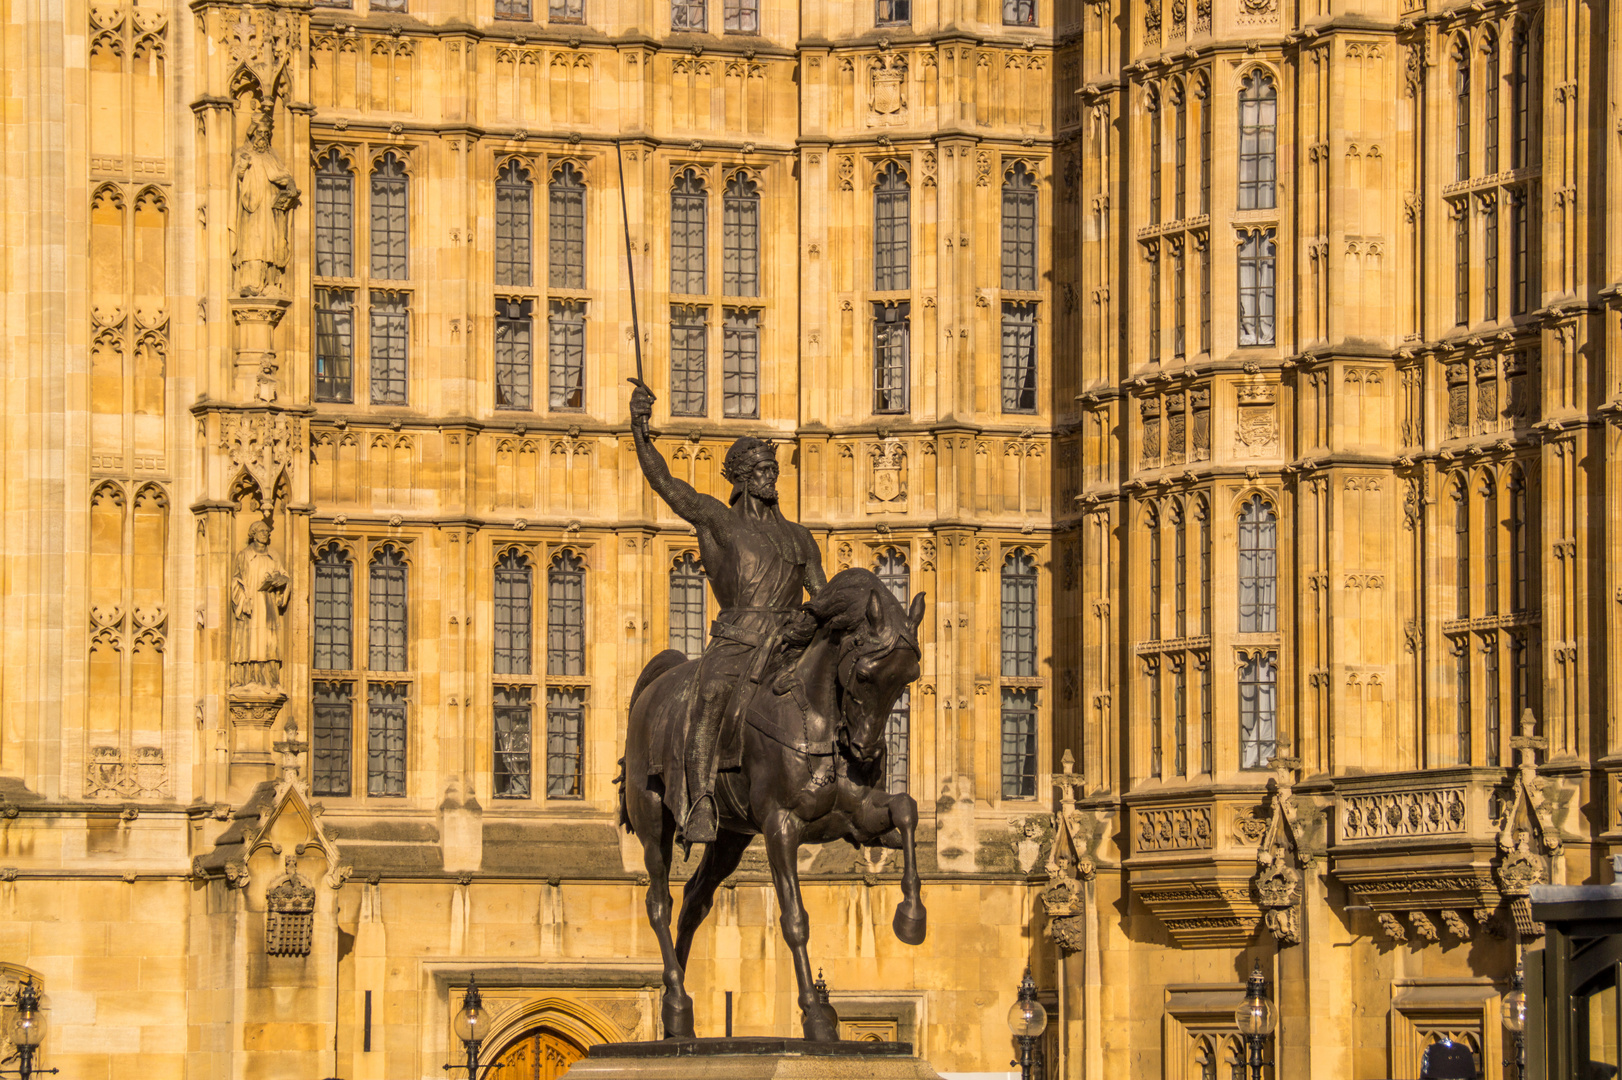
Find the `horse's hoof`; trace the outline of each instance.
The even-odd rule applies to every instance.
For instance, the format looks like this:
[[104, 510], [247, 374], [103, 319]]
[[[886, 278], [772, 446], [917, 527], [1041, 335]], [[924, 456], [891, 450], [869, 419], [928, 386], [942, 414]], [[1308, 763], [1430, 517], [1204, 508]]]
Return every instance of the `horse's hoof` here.
[[663, 996], [662, 1019], [666, 1039], [694, 1038], [693, 1004], [690, 996], [683, 994], [678, 997], [668, 993]]
[[839, 1041], [838, 1015], [832, 1007], [826, 1004], [819, 1003], [811, 1008], [802, 1010], [804, 1036], [807, 1041], [818, 1042], [830, 1042]]
[[903, 902], [897, 908], [893, 921], [893, 927], [896, 937], [906, 944], [916, 946], [924, 942], [927, 930], [927, 911], [921, 903], [911, 905], [913, 909], [909, 914], [907, 902]]

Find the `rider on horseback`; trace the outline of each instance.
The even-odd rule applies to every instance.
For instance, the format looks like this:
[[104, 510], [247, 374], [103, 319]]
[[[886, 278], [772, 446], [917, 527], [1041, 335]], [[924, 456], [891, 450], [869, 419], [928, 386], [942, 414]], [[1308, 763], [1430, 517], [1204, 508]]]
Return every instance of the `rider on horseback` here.
[[648, 435], [648, 425], [655, 397], [639, 382], [631, 396], [632, 431], [639, 461], [652, 488], [674, 512], [696, 528], [700, 556], [719, 606], [694, 684], [694, 699], [689, 702], [683, 777], [666, 779], [671, 784], [686, 784], [676, 803], [687, 808], [680, 816], [681, 838], [685, 844], [714, 842], [719, 824], [714, 789], [720, 724], [740, 678], [759, 681], [771, 656], [784, 642], [801, 609], [803, 591], [814, 595], [826, 582], [819, 549], [807, 529], [782, 515], [777, 492], [778, 465], [772, 445], [749, 435], [738, 439], [727, 452], [720, 472], [733, 488], [727, 505], [674, 477]]

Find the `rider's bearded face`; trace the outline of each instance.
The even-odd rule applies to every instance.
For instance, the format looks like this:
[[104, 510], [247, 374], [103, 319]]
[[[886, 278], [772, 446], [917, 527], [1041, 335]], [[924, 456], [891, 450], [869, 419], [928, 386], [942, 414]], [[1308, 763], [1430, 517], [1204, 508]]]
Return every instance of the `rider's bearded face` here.
[[750, 495], [763, 501], [774, 502], [778, 500], [777, 481], [779, 470], [777, 463], [771, 459], [754, 464], [747, 475], [744, 486]]

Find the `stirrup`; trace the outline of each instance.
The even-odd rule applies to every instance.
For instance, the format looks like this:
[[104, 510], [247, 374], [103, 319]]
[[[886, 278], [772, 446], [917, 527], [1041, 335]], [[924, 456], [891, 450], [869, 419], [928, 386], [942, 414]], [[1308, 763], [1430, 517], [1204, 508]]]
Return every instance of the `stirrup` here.
[[700, 795], [690, 806], [681, 830], [683, 841], [688, 844], [714, 842], [717, 836], [718, 816], [713, 795], [707, 792]]

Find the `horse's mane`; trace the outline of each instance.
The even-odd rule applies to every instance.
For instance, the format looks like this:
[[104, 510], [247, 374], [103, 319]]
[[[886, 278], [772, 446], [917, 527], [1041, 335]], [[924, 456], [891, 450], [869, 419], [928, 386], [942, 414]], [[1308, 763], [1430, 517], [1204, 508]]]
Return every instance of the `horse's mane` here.
[[838, 573], [801, 608], [805, 617], [786, 631], [783, 671], [789, 673], [812, 640], [821, 632], [830, 637], [838, 637], [867, 626], [867, 615], [871, 598], [878, 593], [881, 607], [888, 616], [876, 633], [847, 636], [841, 646], [841, 654], [855, 647], [863, 654], [885, 652], [894, 647], [897, 639], [911, 628], [904, 610], [878, 576], [866, 568], [849, 568]]

